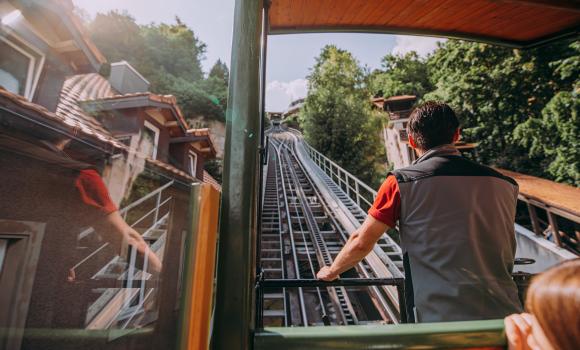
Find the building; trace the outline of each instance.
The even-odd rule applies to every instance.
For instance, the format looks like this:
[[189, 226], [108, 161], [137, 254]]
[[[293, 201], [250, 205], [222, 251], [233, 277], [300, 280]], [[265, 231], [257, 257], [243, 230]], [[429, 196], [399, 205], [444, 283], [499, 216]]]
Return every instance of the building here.
[[282, 116], [283, 120], [293, 116], [298, 114], [303, 106], [305, 102], [305, 98], [299, 98], [299, 99], [292, 101], [286, 111], [285, 110]]
[[[149, 92], [149, 82], [126, 62], [109, 63], [87, 36], [70, 0], [0, 1], [0, 192], [3, 198], [0, 208], [0, 271], [2, 276], [12, 276], [13, 280], [0, 279], [0, 289], [6, 291], [0, 301], [0, 319], [10, 321], [0, 326], [15, 329], [31, 328], [114, 329], [139, 328], [149, 324], [176, 325], [177, 297], [157, 299], [159, 293], [177, 293], [183, 261], [183, 246], [188, 229], [188, 212], [192, 183], [207, 182], [219, 189], [220, 185], [203, 170], [205, 160], [215, 157], [216, 152], [208, 129], [193, 129], [189, 126], [174, 97]], [[36, 343], [19, 332], [8, 338], [8, 348], [52, 348], [50, 342]], [[123, 222], [115, 224], [109, 219], [114, 211]], [[124, 234], [129, 231], [136, 236], [130, 241]], [[156, 271], [153, 266], [158, 259]]]
[[[388, 98], [378, 97], [371, 100], [373, 108], [381, 110], [386, 112], [387, 120], [383, 129], [383, 139], [388, 161], [393, 164], [394, 169], [402, 168], [409, 165], [417, 158], [414, 150], [410, 147], [407, 132], [407, 124], [411, 113], [416, 103], [417, 99], [415, 95], [402, 95], [400, 96], [393, 96]], [[475, 148], [477, 144], [471, 143], [466, 143], [462, 141], [458, 141], [455, 145], [459, 150], [463, 152], [471, 150]]]

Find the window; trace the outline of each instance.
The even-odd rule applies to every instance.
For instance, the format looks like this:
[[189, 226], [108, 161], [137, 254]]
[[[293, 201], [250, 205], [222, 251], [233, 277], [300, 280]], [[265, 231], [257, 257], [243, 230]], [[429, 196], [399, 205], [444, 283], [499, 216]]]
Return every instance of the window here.
[[19, 330], [25, 326], [31, 296], [33, 289], [42, 240], [46, 224], [38, 222], [6, 220], [0, 219], [0, 289], [2, 293], [0, 300], [0, 328], [7, 330], [6, 336], [0, 337], [0, 349], [20, 349], [22, 334]]
[[0, 36], [0, 52], [3, 52], [0, 56], [0, 85], [9, 91], [25, 97], [30, 100], [33, 96], [44, 61], [44, 56], [30, 46], [21, 41], [11, 37], [10, 39], [6, 37]]
[[146, 151], [146, 155], [153, 159], [157, 159], [157, 155], [159, 139], [160, 129], [155, 126], [151, 123], [146, 120], [144, 124], [145, 127], [143, 132], [144, 136], [143, 136], [145, 140], [149, 141], [151, 147]]
[[193, 177], [196, 177], [197, 163], [197, 154], [194, 152], [190, 151], [189, 156], [188, 155], [189, 159], [190, 172]]
[[127, 146], [130, 147], [131, 143], [132, 137], [131, 135], [123, 135], [125, 136], [120, 136], [116, 137], [117, 140]]

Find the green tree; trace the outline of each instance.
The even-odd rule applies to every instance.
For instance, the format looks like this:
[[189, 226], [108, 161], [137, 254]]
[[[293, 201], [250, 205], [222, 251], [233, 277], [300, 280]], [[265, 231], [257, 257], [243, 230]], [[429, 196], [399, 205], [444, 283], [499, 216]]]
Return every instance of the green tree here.
[[107, 13], [98, 13], [92, 22], [88, 23], [88, 29], [94, 42], [107, 58], [111, 62], [115, 62], [125, 60], [137, 68], [147, 49], [139, 26], [131, 15], [126, 12], [111, 11]]
[[211, 100], [218, 103], [225, 112], [227, 106], [229, 71], [226, 65], [218, 59], [215, 64], [211, 68], [207, 78], [197, 82], [199, 88], [208, 93]]
[[[554, 178], [552, 174], [546, 170], [552, 160], [544, 153], [530, 151], [531, 143], [523, 140], [526, 129], [521, 129], [518, 134], [513, 131], [521, 124], [530, 120], [529, 125], [538, 125], [538, 120], [542, 118], [544, 108], [560, 90], [571, 90], [572, 78], [563, 79], [556, 71], [554, 63], [572, 54], [568, 42], [562, 42], [531, 50], [516, 50], [477, 43], [449, 40], [440, 47], [427, 61], [431, 81], [436, 89], [425, 95], [424, 100], [435, 99], [450, 103], [458, 113], [462, 122], [463, 134], [466, 139], [478, 143], [476, 158], [481, 162], [531, 174]], [[557, 134], [549, 134], [549, 137], [558, 138]], [[551, 132], [557, 132], [557, 128], [553, 128]]]
[[395, 55], [389, 54], [382, 58], [382, 69], [373, 71], [369, 78], [370, 91], [375, 95], [381, 95], [387, 97], [399, 95], [415, 95], [420, 98], [426, 93], [433, 89], [432, 85], [429, 79], [428, 67], [425, 60], [419, 57], [415, 50], [403, 55]]
[[163, 68], [164, 73], [168, 73], [176, 77], [180, 77], [188, 81], [197, 81], [203, 79], [203, 73], [201, 67], [201, 60], [206, 50], [206, 45], [197, 38], [192, 30], [183, 23], [177, 16], [175, 24], [150, 24], [145, 26], [141, 26], [141, 35], [147, 48], [146, 56], [140, 58], [140, 68], [146, 73], [154, 73]]
[[555, 61], [552, 65], [562, 81], [567, 82], [574, 79], [572, 91], [560, 91], [553, 97], [543, 110], [539, 118], [531, 118], [516, 127], [514, 134], [516, 141], [529, 149], [529, 156], [537, 158], [543, 158], [548, 162], [547, 171], [556, 181], [566, 182], [580, 187], [580, 101], [578, 97], [580, 90], [580, 41], [575, 41], [569, 47], [575, 50], [575, 54], [567, 58]]
[[332, 45], [327, 45], [321, 52], [308, 78], [309, 89], [304, 106], [301, 111], [301, 118], [306, 140], [315, 148], [364, 181], [377, 186], [384, 174], [380, 174], [383, 152], [379, 136], [379, 130], [373, 118], [369, 101], [370, 95], [365, 85], [365, 76], [363, 70], [351, 54]]
[[227, 97], [227, 83], [223, 83], [227, 68], [224, 64], [220, 62], [220, 67], [223, 71], [221, 76], [214, 76], [204, 79], [201, 67], [201, 62], [207, 46], [195, 36], [194, 32], [177, 18], [175, 24], [158, 24], [138, 25], [133, 17], [125, 12], [112, 11], [105, 14], [98, 14], [89, 25], [89, 30], [96, 44], [111, 62], [126, 60], [150, 81], [152, 92], [163, 94], [171, 94], [176, 96], [179, 104], [186, 117], [195, 117], [201, 115], [212, 119], [225, 120], [225, 108]]
[[219, 59], [218, 59], [215, 64], [211, 68], [208, 76], [211, 77], [215, 77], [221, 79], [227, 86], [229, 79], [229, 70], [226, 64]]

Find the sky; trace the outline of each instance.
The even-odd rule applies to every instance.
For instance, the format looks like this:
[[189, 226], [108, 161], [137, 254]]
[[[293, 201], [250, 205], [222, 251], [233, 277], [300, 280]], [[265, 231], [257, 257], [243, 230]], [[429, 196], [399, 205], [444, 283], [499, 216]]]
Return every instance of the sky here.
[[[352, 53], [361, 65], [374, 69], [380, 68], [382, 57], [389, 53], [403, 54], [413, 50], [424, 56], [435, 49], [438, 39], [425, 37], [377, 34], [325, 34], [276, 35], [268, 38], [266, 106], [267, 111], [284, 111], [292, 100], [307, 96], [307, 77], [316, 57], [326, 44], [333, 44]], [[114, 9], [127, 11], [141, 24], [168, 22], [175, 22], [176, 15], [193, 30], [197, 37], [208, 46], [202, 66], [206, 74], [218, 58], [224, 61], [229, 67], [232, 43], [234, 0], [166, 0], [162, 1], [144, 0], [73, 0], [76, 6], [80, 7], [92, 18], [96, 13], [109, 11]]]

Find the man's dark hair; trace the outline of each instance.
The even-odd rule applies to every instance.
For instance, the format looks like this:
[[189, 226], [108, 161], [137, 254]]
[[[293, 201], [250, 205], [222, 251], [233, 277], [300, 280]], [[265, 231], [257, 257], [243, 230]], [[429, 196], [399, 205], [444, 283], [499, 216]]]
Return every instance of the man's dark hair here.
[[453, 110], [446, 103], [429, 101], [415, 108], [411, 114], [407, 127], [407, 131], [414, 139], [417, 147], [423, 150], [428, 150], [441, 145], [453, 143], [453, 135], [459, 126], [459, 122]]

